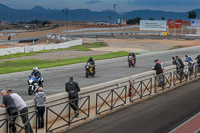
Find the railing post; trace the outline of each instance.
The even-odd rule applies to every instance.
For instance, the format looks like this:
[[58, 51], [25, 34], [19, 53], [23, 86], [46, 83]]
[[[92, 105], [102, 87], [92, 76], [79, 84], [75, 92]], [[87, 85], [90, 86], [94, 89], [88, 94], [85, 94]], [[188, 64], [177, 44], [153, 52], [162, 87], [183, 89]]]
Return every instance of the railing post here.
[[111, 93], [111, 110], [113, 110], [113, 92], [114, 90], [112, 88]]
[[98, 112], [97, 113], [98, 102], [98, 94], [96, 94], [96, 115]]
[[68, 114], [69, 127], [71, 124], [71, 117], [70, 119], [71, 113], [70, 115], [71, 111], [71, 100], [69, 100], [69, 114], [68, 112], [69, 116]]
[[46, 132], [48, 132], [48, 107], [46, 107]]
[[37, 127], [38, 115], [38, 111], [36, 111], [36, 133], [37, 133]]

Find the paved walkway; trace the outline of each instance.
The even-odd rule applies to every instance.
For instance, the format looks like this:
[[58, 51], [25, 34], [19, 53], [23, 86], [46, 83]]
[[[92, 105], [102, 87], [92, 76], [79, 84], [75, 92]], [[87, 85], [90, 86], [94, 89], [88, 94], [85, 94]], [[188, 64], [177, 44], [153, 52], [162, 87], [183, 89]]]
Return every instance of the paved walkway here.
[[120, 111], [118, 111], [112, 114], [93, 121], [76, 128], [66, 132], [71, 133], [113, 133], [111, 132], [118, 133], [161, 133], [166, 133], [171, 131], [190, 118], [199, 112], [200, 112], [200, 107], [199, 103], [200, 99], [200, 91], [199, 80], [198, 80], [171, 91], [143, 102], [136, 105], [131, 106]]

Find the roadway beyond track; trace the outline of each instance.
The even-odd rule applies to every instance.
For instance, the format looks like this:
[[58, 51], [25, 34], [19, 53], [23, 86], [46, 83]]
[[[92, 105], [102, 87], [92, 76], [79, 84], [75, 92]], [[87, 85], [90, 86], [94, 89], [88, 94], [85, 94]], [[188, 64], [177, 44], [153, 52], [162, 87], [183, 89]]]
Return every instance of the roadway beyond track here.
[[[154, 64], [154, 60], [157, 58], [164, 63], [164, 66], [172, 65], [171, 57], [177, 55], [183, 59], [181, 60], [185, 60], [184, 54], [187, 54], [194, 59], [198, 55], [200, 51], [200, 46], [193, 46], [195, 47], [190, 47], [173, 50], [163, 51], [151, 53], [143, 54], [137, 56], [137, 62], [135, 68], [128, 68], [127, 57], [116, 58], [96, 61], [96, 74], [94, 78], [85, 78], [85, 63], [82, 63], [64, 66], [44, 69], [40, 70], [44, 78], [44, 84], [45, 94], [49, 95], [57, 93], [64, 92], [64, 84], [68, 81], [70, 76], [74, 76], [74, 80], [78, 82], [81, 88], [84, 87], [117, 79], [144, 72], [151, 70], [151, 69]], [[0, 74], [0, 88], [8, 90], [8, 89], [12, 89], [16, 92], [23, 97], [24, 100], [29, 100], [34, 98], [28, 95], [28, 87], [27, 83], [28, 75], [30, 75], [31, 71], [27, 71], [25, 72], [21, 72], [9, 74]], [[2, 99], [0, 95], [0, 104]]]
[[[69, 133], [126, 133], [167, 133], [185, 121], [192, 116], [199, 112], [200, 112], [200, 89], [199, 85], [200, 79], [191, 83], [185, 85], [173, 90], [148, 100], [142, 102], [138, 104], [130, 106], [129, 107], [98, 119], [66, 132]], [[199, 127], [200, 129], [200, 124]]]

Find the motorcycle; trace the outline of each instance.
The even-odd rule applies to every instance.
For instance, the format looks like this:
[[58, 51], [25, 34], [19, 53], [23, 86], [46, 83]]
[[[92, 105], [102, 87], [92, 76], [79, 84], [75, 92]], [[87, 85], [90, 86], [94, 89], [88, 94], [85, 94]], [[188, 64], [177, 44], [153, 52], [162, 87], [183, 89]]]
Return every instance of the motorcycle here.
[[94, 69], [95, 66], [90, 63], [86, 63], [85, 67], [86, 73], [86, 78], [88, 78], [90, 76], [94, 77], [95, 73], [95, 67]]
[[134, 68], [135, 64], [135, 58], [133, 56], [129, 56], [128, 59], [128, 65], [129, 67], [133, 66]]
[[[43, 87], [43, 78], [42, 76], [40, 80], [38, 83], [38, 79], [36, 77], [30, 76], [29, 75], [28, 83], [28, 87], [29, 85], [28, 90], [28, 94], [31, 95], [37, 92], [38, 92], [38, 88], [41, 87]], [[39, 84], [40, 81], [40, 86]]]

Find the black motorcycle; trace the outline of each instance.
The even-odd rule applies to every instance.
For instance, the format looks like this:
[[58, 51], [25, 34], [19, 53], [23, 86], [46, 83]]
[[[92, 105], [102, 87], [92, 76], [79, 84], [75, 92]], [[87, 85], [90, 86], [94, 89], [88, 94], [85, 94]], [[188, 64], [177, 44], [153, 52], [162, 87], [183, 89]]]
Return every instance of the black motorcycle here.
[[85, 67], [86, 73], [86, 78], [88, 78], [90, 76], [94, 77], [95, 73], [95, 66], [90, 63], [86, 63]]

